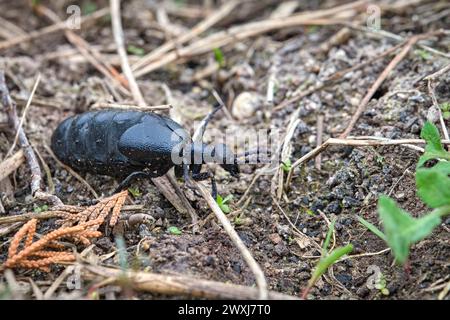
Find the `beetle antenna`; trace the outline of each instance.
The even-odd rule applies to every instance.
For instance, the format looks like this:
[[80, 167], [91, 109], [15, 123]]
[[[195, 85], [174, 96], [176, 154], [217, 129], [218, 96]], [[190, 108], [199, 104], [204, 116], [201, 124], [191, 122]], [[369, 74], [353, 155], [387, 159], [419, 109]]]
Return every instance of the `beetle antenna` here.
[[207, 114], [203, 120], [201, 121], [200, 125], [193, 135], [193, 141], [197, 142], [201, 142], [203, 139], [204, 134], [206, 130], [206, 128], [208, 124], [211, 120], [215, 113], [219, 111], [223, 106], [224, 105], [220, 104], [214, 108], [211, 112]]

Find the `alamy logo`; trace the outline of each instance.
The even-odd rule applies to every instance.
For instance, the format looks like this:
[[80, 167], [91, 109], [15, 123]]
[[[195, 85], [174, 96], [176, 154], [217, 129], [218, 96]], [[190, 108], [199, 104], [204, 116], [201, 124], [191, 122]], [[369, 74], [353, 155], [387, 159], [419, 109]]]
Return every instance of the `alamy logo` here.
[[368, 28], [374, 31], [379, 31], [381, 28], [381, 10], [379, 6], [371, 4], [372, 5], [368, 5], [366, 12], [367, 14], [367, 18], [366, 23]]
[[371, 274], [368, 278], [366, 282], [366, 285], [368, 289], [377, 289], [378, 284], [382, 281], [383, 277], [383, 275], [380, 268], [376, 265], [370, 265], [367, 269], [366, 273]]
[[81, 280], [81, 270], [80, 266], [75, 266], [71, 269], [71, 273], [68, 277], [66, 281], [66, 285], [69, 290], [80, 290], [82, 285]]
[[81, 27], [81, 8], [77, 5], [71, 5], [67, 7], [66, 12], [69, 16], [66, 21], [66, 27], [69, 29], [75, 30], [79, 30]]

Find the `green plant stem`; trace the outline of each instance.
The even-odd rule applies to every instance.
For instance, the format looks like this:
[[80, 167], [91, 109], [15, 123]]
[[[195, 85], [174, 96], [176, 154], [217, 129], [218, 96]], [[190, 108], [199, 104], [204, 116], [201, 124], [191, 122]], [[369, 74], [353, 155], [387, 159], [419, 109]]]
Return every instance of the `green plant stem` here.
[[309, 281], [307, 286], [302, 295], [302, 298], [306, 299], [308, 293], [312, 287], [321, 276], [326, 272], [328, 268], [339, 260], [343, 256], [349, 253], [353, 250], [353, 244], [349, 244], [344, 247], [340, 247], [334, 250], [328, 255], [320, 259], [314, 271], [310, 280]]
[[446, 205], [438, 208], [434, 210], [433, 210], [431, 214], [436, 215], [442, 218], [443, 217], [447, 215], [450, 215], [450, 205]]

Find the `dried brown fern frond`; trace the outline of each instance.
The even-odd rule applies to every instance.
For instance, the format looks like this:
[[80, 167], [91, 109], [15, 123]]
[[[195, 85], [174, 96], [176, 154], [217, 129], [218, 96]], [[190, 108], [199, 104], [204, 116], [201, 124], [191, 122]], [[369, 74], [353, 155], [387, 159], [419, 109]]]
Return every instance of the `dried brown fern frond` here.
[[[49, 250], [49, 248], [55, 248], [55, 242], [61, 238], [74, 237], [81, 237], [88, 241], [92, 238], [101, 236], [101, 232], [89, 230], [92, 226], [99, 225], [104, 221], [101, 217], [99, 219], [83, 223], [76, 226], [68, 227], [62, 227], [47, 234], [37, 241], [33, 242], [36, 231], [37, 219], [32, 219], [28, 222], [16, 233], [11, 242], [8, 252], [8, 258], [4, 265], [5, 268], [14, 268], [18, 267], [27, 268], [36, 268], [45, 271], [49, 271], [50, 264], [55, 264], [67, 261], [72, 261], [76, 259], [73, 253], [66, 251], [59, 251]], [[21, 250], [18, 248], [23, 244]]]
[[87, 246], [91, 243], [91, 239], [101, 236], [101, 232], [96, 231], [111, 213], [109, 225], [114, 226], [117, 222], [119, 218], [120, 212], [127, 198], [128, 191], [123, 191], [100, 201], [96, 204], [88, 207], [66, 206], [60, 206], [54, 209], [55, 216], [62, 218], [57, 221], [61, 227], [45, 235], [40, 239], [34, 242], [33, 241], [36, 231], [37, 223], [38, 219], [32, 219], [25, 224], [15, 235], [12, 240], [8, 252], [8, 258], [4, 265], [5, 268], [20, 268], [39, 269], [45, 271], [50, 271], [50, 265], [75, 260], [74, 254], [64, 250], [64, 246], [56, 241], [62, 238], [65, 238], [77, 241]]
[[[120, 212], [126, 200], [128, 193], [127, 189], [102, 200], [100, 200], [97, 204], [84, 208], [69, 206], [65, 206], [56, 209], [61, 213], [62, 219], [57, 222], [64, 227], [67, 227], [76, 225], [95, 220], [102, 219], [102, 223], [111, 212], [109, 223], [110, 226], [114, 226], [117, 222], [119, 218]], [[95, 232], [101, 224], [93, 225], [88, 229]], [[78, 239], [82, 239], [83, 235], [78, 235]]]

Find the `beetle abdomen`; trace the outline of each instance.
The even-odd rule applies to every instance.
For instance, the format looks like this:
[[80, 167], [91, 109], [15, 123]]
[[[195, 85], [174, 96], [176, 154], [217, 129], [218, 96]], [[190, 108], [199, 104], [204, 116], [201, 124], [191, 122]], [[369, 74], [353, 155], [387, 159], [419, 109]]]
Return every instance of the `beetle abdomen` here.
[[[56, 156], [64, 163], [79, 171], [84, 171], [118, 177], [122, 177], [136, 171], [141, 171], [145, 169], [154, 176], [159, 176], [165, 173], [174, 165], [170, 163], [170, 153], [174, 145], [189, 139], [188, 134], [176, 123], [168, 118], [154, 114], [132, 111], [105, 110], [101, 111], [88, 112], [68, 118], [61, 123], [52, 135], [52, 148]], [[174, 131], [176, 131], [174, 140]]]

